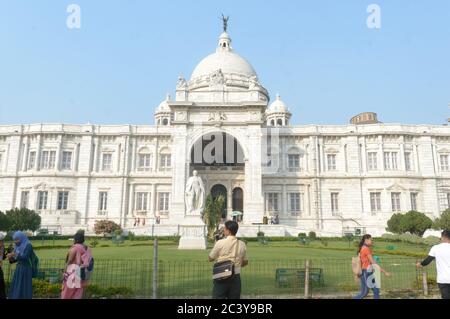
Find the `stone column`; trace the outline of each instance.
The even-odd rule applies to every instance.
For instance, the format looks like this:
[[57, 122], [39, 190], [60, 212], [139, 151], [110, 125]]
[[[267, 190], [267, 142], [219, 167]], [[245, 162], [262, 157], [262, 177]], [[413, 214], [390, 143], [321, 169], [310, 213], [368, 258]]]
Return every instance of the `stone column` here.
[[152, 184], [151, 187], [150, 204], [150, 216], [155, 217], [156, 215], [156, 204], [157, 200], [156, 195], [157, 197], [156, 190], [156, 184]]
[[55, 162], [55, 170], [58, 171], [61, 169], [61, 165], [62, 151], [62, 135], [59, 135], [58, 138], [57, 148]]
[[245, 192], [246, 196], [244, 196], [244, 221], [246, 224], [261, 223], [264, 215], [264, 210], [262, 189], [261, 144], [261, 139], [262, 135], [261, 128], [256, 126], [252, 127], [250, 126], [247, 130], [248, 134], [247, 143], [243, 143], [240, 140], [240, 144], [243, 148], [247, 148], [246, 151], [247, 158], [245, 168]]
[[27, 171], [28, 160], [29, 154], [30, 141], [30, 137], [29, 136], [26, 138], [26, 142], [24, 150], [22, 166], [22, 171]]

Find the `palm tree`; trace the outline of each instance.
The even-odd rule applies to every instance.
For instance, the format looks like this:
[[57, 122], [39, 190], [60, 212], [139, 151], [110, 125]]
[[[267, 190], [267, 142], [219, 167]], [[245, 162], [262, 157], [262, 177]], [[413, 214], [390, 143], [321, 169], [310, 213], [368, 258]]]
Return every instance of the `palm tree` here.
[[214, 235], [214, 232], [218, 230], [220, 223], [225, 202], [225, 198], [221, 195], [215, 198], [210, 195], [208, 195], [206, 199], [204, 215], [203, 218], [208, 230], [208, 238], [213, 239]]

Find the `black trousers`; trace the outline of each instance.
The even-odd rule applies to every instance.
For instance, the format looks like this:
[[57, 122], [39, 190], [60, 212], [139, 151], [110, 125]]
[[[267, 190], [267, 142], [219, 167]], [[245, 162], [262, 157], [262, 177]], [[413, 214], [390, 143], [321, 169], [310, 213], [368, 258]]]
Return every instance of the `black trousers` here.
[[223, 280], [214, 280], [213, 295], [213, 299], [240, 299], [241, 291], [241, 281], [240, 274], [236, 274], [231, 277], [227, 279]]
[[0, 266], [0, 299], [6, 299], [6, 291], [4, 278], [4, 274], [2, 269]]
[[440, 291], [441, 291], [442, 299], [450, 299], [450, 284], [438, 284]]

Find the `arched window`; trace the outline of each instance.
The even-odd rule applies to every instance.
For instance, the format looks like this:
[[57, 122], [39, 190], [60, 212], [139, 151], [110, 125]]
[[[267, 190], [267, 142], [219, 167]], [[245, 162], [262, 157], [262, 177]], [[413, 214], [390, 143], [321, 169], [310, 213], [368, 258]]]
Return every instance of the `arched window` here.
[[277, 121], [277, 125], [279, 126], [283, 126], [283, 124], [282, 119], [278, 119]]
[[168, 119], [166, 118], [164, 118], [162, 122], [162, 125], [167, 126], [169, 123]]
[[271, 126], [275, 126], [275, 120], [272, 119], [271, 122]]

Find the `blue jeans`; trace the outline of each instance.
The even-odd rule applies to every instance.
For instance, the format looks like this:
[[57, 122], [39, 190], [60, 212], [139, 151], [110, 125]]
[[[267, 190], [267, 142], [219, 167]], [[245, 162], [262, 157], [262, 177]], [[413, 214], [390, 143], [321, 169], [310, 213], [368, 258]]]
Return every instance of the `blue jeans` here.
[[[368, 280], [368, 278], [373, 274], [373, 270], [372, 272], [368, 272], [367, 270], [362, 270], [362, 274], [360, 278], [361, 288], [361, 290], [359, 294], [352, 299], [361, 299], [365, 298], [368, 294], [370, 289], [367, 284]], [[374, 299], [380, 299], [380, 297], [379, 288], [374, 287], [374, 279], [372, 279], [373, 287], [372, 289], [374, 294]]]

